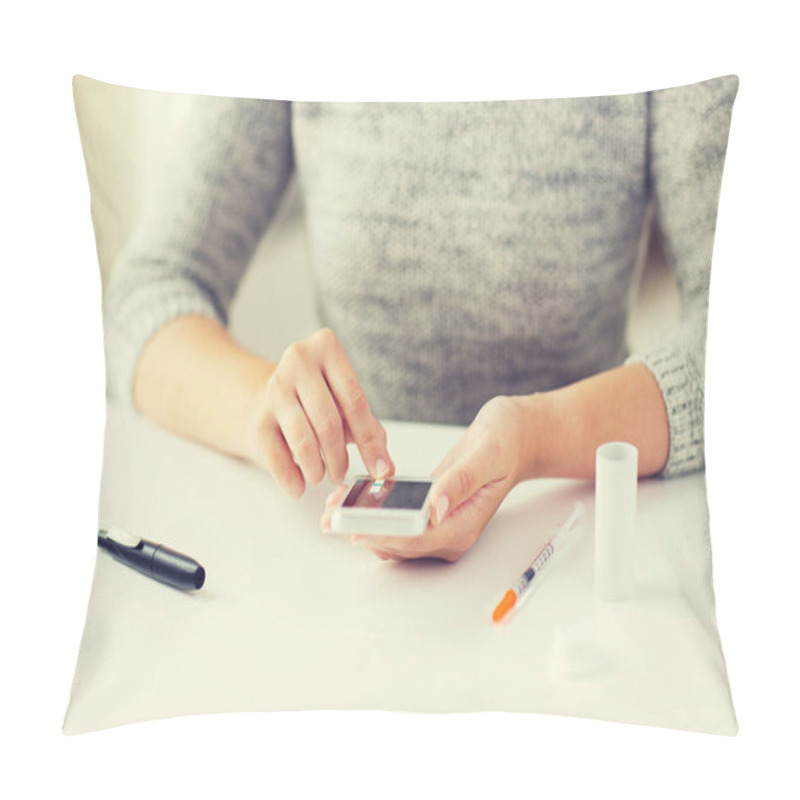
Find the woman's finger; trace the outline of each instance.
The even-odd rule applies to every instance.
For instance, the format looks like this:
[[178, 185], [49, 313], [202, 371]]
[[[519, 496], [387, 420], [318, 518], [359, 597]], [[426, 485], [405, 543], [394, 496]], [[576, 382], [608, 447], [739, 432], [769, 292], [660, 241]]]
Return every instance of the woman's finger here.
[[472, 449], [467, 450], [444, 469], [435, 480], [431, 493], [431, 517], [434, 525], [439, 525], [447, 515], [485, 486], [503, 478], [503, 474], [498, 474], [495, 449], [489, 437], [482, 437]]
[[323, 367], [324, 377], [339, 408], [367, 469], [373, 477], [384, 478], [393, 474], [393, 465], [388, 455], [386, 444], [386, 433], [379, 421], [372, 414], [366, 396], [353, 368], [338, 340], [331, 333], [326, 345]]
[[315, 485], [321, 481], [325, 473], [325, 468], [320, 451], [320, 446], [315, 433], [298, 398], [294, 395], [290, 398], [281, 402], [277, 410], [276, 419], [294, 460], [302, 472], [305, 482]]
[[332, 481], [338, 483], [342, 481], [347, 471], [348, 463], [344, 425], [338, 408], [322, 375], [316, 371], [311, 371], [301, 377], [297, 385], [298, 398], [312, 426], [324, 459], [325, 466]]
[[301, 471], [295, 463], [289, 447], [284, 438], [279, 426], [275, 424], [268, 429], [264, 431], [262, 437], [264, 458], [267, 468], [281, 487], [289, 494], [295, 497], [301, 496], [305, 488], [305, 482]]

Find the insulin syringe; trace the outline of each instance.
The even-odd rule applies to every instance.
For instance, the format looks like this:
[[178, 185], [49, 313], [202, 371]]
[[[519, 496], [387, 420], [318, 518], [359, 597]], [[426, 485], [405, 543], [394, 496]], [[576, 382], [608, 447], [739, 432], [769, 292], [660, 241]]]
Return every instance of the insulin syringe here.
[[514, 585], [507, 592], [492, 614], [493, 621], [498, 622], [524, 597], [534, 579], [541, 571], [555, 553], [562, 548], [569, 533], [584, 513], [584, 504], [578, 500], [570, 516], [553, 537], [544, 547]]

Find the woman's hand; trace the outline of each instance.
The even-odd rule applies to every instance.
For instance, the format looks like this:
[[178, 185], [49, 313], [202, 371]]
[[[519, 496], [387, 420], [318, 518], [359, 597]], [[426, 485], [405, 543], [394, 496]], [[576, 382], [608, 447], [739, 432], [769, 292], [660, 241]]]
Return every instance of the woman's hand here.
[[[427, 530], [419, 537], [352, 536], [352, 540], [373, 550], [379, 558], [400, 560], [430, 557], [454, 562], [474, 544], [507, 494], [519, 481], [525, 472], [524, 443], [526, 439], [525, 412], [517, 398], [500, 396], [494, 398], [484, 405], [462, 438], [447, 455], [434, 472], [434, 486], [431, 493], [431, 518]], [[332, 513], [347, 488], [341, 486], [329, 496], [321, 523], [323, 530], [329, 530]]]
[[252, 440], [251, 460], [268, 470], [288, 493], [297, 497], [303, 494], [306, 484], [318, 484], [327, 472], [331, 480], [337, 483], [343, 480], [348, 467], [347, 442], [355, 443], [367, 469], [373, 477], [383, 478], [393, 474], [394, 467], [387, 451], [385, 430], [371, 412], [366, 397], [353, 368], [336, 336], [326, 327], [302, 341], [289, 346], [255, 398], [251, 420]]

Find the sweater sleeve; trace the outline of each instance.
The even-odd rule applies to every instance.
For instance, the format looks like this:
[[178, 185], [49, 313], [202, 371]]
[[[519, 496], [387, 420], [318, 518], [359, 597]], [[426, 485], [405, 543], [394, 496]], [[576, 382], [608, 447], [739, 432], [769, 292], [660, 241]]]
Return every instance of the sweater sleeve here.
[[654, 348], [645, 353], [634, 353], [627, 361], [644, 363], [656, 377], [666, 405], [670, 432], [670, 443], [668, 459], [662, 474], [666, 477], [704, 468], [704, 383], [710, 271], [719, 197], [733, 105], [738, 87], [737, 76], [728, 76], [689, 86], [653, 92], [650, 99], [650, 176], [651, 190], [668, 257], [675, 270], [681, 298], [681, 319], [673, 331]]
[[293, 171], [289, 103], [273, 101], [198, 96], [193, 102], [155, 192], [116, 261], [104, 296], [104, 326], [108, 397], [126, 406], [132, 405], [134, 377], [140, 354], [151, 337], [169, 321], [183, 314], [201, 314], [226, 324], [228, 307], [264, 231], [274, 214]]

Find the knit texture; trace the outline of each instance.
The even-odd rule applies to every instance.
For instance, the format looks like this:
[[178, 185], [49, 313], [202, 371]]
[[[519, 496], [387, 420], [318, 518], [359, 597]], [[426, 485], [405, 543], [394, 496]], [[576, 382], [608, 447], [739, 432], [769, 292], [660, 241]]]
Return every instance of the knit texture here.
[[[109, 394], [130, 404], [136, 363], [146, 341], [167, 321], [183, 313], [202, 313], [225, 322], [228, 305], [295, 168], [303, 194], [319, 313], [342, 341], [376, 415], [386, 418], [467, 424], [491, 396], [550, 390], [628, 361], [641, 361], [654, 373], [664, 396], [670, 423], [670, 453], [664, 475], [703, 467], [703, 383], [709, 276], [718, 198], [737, 79], [732, 76], [676, 89], [611, 97], [507, 102], [439, 103], [294, 103], [198, 98], [187, 125], [186, 144], [172, 160], [161, 191], [115, 265], [104, 303]], [[652, 352], [628, 354], [624, 346], [628, 304], [647, 207], [653, 202], [682, 293], [682, 321]]]

